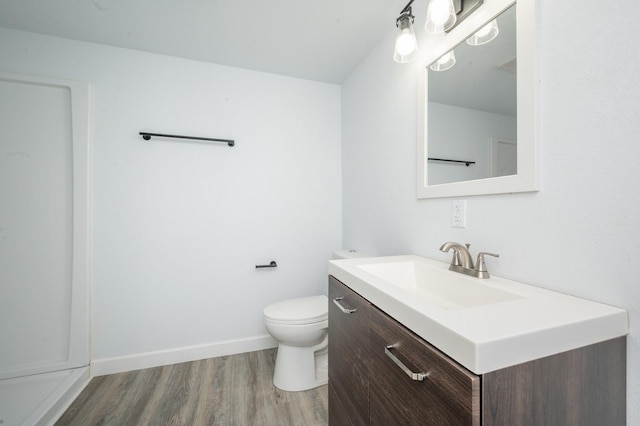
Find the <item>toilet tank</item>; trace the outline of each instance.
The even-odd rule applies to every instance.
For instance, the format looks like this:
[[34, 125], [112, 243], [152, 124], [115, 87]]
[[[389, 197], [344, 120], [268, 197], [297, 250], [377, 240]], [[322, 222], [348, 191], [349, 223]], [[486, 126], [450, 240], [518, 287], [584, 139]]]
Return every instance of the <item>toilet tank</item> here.
[[334, 252], [333, 254], [333, 258], [336, 259], [347, 259], [356, 258], [373, 257], [373, 255], [368, 253], [355, 250], [343, 249], [345, 250], [339, 250]]

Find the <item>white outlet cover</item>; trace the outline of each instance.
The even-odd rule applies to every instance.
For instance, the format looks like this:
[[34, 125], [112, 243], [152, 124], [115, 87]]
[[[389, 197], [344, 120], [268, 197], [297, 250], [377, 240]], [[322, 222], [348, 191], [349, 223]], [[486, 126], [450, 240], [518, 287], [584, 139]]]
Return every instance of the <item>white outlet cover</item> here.
[[451, 227], [466, 228], [466, 200], [452, 200], [451, 219]]

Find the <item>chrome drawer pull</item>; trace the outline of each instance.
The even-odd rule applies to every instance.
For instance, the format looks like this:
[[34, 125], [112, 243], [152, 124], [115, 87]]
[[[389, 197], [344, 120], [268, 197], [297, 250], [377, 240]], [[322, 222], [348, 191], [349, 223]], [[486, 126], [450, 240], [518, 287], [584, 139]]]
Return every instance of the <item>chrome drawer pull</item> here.
[[338, 306], [341, 311], [346, 314], [350, 314], [355, 312], [358, 310], [356, 309], [348, 309], [342, 306], [340, 302], [339, 304], [339, 301], [344, 299], [344, 297], [340, 296], [342, 297], [337, 297], [333, 299], [333, 303], [337, 306]]
[[429, 374], [422, 372], [413, 372], [406, 366], [395, 356], [391, 353], [390, 349], [392, 349], [396, 346], [392, 345], [387, 345], [385, 348], [385, 354], [398, 366], [414, 381], [423, 381]]

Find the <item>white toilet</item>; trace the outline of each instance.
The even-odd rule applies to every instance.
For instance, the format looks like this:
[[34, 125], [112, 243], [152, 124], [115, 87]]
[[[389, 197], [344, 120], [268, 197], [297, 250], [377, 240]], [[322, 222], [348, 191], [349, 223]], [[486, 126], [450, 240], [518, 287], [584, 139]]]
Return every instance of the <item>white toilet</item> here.
[[[263, 314], [265, 327], [272, 337], [279, 342], [273, 380], [274, 385], [280, 389], [287, 391], [299, 391], [308, 390], [326, 384], [328, 379], [328, 299], [325, 295], [320, 295], [301, 298], [291, 299], [272, 304], [264, 308]], [[345, 258], [366, 257], [371, 256], [365, 253], [345, 250], [333, 253], [335, 258]]]
[[314, 296], [287, 300], [270, 305], [265, 308], [263, 313], [265, 326], [270, 335], [279, 342], [276, 360], [273, 382], [277, 388], [287, 391], [299, 391], [311, 389], [327, 383], [328, 354], [326, 350], [328, 345], [328, 298], [324, 295]]

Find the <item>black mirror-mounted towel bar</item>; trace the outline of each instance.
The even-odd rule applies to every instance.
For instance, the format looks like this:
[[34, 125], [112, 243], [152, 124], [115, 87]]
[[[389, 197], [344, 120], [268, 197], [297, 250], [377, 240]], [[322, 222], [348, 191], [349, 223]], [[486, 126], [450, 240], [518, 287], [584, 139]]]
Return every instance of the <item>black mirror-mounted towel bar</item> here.
[[164, 134], [144, 132], [139, 133], [143, 138], [145, 140], [150, 140], [152, 136], [158, 137], [171, 138], [186, 139], [204, 141], [220, 142], [227, 143], [228, 147], [232, 147], [236, 144], [234, 140], [227, 139], [209, 138], [189, 136]]

